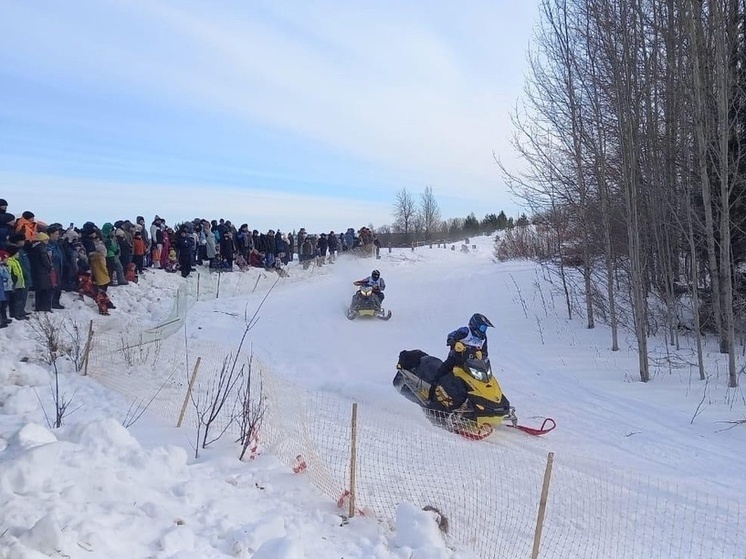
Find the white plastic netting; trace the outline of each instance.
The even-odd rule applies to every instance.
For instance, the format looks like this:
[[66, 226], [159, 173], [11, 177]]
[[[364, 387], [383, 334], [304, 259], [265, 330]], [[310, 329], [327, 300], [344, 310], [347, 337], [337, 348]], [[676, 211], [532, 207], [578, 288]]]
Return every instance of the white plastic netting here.
[[[105, 333], [95, 337], [87, 368], [88, 374], [132, 402], [134, 408], [148, 407], [148, 411], [176, 424], [184, 410], [183, 426], [196, 428], [198, 401], [204, 405], [228, 369], [251, 371], [252, 395], [266, 410], [258, 433], [259, 447], [304, 476], [324, 494], [343, 505], [350, 490], [350, 466], [352, 442], [351, 414], [352, 402], [328, 393], [312, 392], [287, 382], [254, 357], [214, 342], [190, 340], [188, 344], [175, 333], [183, 326], [189, 307], [200, 298], [220, 296], [217, 278], [203, 279], [198, 292], [195, 282], [181, 286], [172, 311], [159, 326], [141, 332]], [[392, 520], [397, 505], [404, 501], [437, 509], [448, 522], [448, 537], [472, 549], [479, 558], [531, 557], [547, 456], [529, 446], [502, 444], [500, 432], [488, 440], [475, 442], [432, 426], [424, 417], [419, 421], [384, 410], [360, 406], [357, 411], [356, 434], [355, 500], [357, 513]], [[746, 558], [746, 530], [741, 519], [744, 496], [723, 499], [637, 473], [614, 469], [600, 462], [594, 472], [561, 455], [554, 460], [539, 558]], [[211, 427], [213, 434], [223, 432], [236, 439], [241, 435], [234, 400], [229, 401]], [[199, 359], [193, 397], [184, 405], [187, 387]], [[243, 284], [242, 291], [256, 289], [256, 283], [272, 279], [259, 277]], [[235, 286], [227, 296], [238, 295]]]

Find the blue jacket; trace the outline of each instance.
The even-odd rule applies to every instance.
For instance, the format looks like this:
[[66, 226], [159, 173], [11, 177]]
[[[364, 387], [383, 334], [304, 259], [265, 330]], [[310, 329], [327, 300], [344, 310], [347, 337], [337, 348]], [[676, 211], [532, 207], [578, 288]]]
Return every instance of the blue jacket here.
[[6, 301], [5, 291], [13, 292], [14, 288], [9, 267], [5, 264], [0, 264], [0, 301]]
[[61, 280], [64, 264], [64, 260], [65, 258], [61, 247], [58, 242], [51, 241], [47, 243], [47, 251], [49, 255], [57, 275], [58, 281], [58, 285]]

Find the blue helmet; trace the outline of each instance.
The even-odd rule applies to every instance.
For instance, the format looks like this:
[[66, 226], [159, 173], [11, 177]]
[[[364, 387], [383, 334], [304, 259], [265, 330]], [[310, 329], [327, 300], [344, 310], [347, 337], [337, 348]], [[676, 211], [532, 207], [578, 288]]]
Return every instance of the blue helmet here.
[[472, 333], [481, 338], [486, 338], [486, 332], [488, 327], [494, 327], [490, 320], [482, 314], [476, 312], [470, 319], [468, 324], [470, 329]]

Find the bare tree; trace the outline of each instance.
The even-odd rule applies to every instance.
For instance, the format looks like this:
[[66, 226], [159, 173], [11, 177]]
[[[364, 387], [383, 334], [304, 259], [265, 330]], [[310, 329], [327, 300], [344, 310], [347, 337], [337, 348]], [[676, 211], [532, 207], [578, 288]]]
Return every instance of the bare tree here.
[[70, 349], [63, 350], [64, 345], [60, 338], [60, 329], [56, 323], [51, 320], [48, 314], [40, 313], [31, 318], [31, 327], [39, 346], [39, 353], [42, 360], [52, 367], [53, 377], [51, 384], [52, 397], [55, 410], [54, 419], [50, 419], [42, 402], [37, 393], [48, 427], [58, 428], [62, 426], [65, 418], [76, 410], [69, 410], [70, 404], [74, 398], [75, 393], [68, 398], [63, 393], [60, 386], [60, 374], [58, 366], [58, 360], [63, 355], [67, 355], [62, 352]]
[[420, 196], [419, 217], [422, 224], [424, 239], [428, 241], [437, 230], [440, 222], [440, 209], [433, 193], [432, 187], [428, 186]]
[[417, 212], [415, 200], [405, 187], [396, 193], [396, 199], [394, 205], [394, 224], [400, 232], [409, 235], [413, 228]]
[[[245, 310], [245, 327], [237, 348], [235, 352], [226, 356], [216, 378], [210, 380], [206, 391], [202, 394], [197, 396], [190, 394], [191, 402], [197, 416], [197, 426], [195, 452], [195, 458], [199, 457], [199, 448], [204, 448], [221, 437], [235, 420], [240, 420], [246, 412], [240, 397], [233, 398], [235, 391], [242, 379], [250, 376], [251, 358], [238, 369], [238, 362], [242, 354], [242, 349], [250, 331], [256, 324], [258, 320], [258, 315], [265, 302], [279, 282], [282, 277], [278, 276], [261, 301], [252, 315], [248, 316], [248, 309]], [[218, 434], [211, 439], [207, 438], [212, 425], [222, 416], [223, 424]], [[234, 405], [225, 417], [223, 410], [229, 401]]]
[[258, 444], [258, 435], [266, 410], [266, 403], [263, 397], [261, 386], [261, 380], [257, 382], [258, 378], [253, 376], [252, 353], [249, 358], [248, 367], [246, 368], [243, 380], [243, 386], [239, 396], [241, 401], [239, 401], [241, 413], [239, 420], [239, 442], [241, 446], [241, 452], [238, 459], [242, 460], [250, 446]]

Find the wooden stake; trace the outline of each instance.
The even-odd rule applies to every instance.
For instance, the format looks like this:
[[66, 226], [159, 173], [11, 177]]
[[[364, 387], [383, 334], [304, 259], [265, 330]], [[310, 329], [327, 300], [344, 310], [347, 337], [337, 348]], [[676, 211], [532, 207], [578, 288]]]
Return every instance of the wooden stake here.
[[534, 538], [532, 554], [530, 559], [537, 559], [539, 554], [540, 543], [544, 520], [552, 469], [554, 453], [549, 451], [547, 458], [547, 462], [545, 470], [541, 495]]
[[356, 479], [356, 464], [357, 424], [357, 402], [352, 403], [351, 434], [350, 457], [350, 485], [349, 508], [349, 518], [354, 517], [355, 513]]
[[186, 410], [187, 406], [193, 387], [194, 383], [196, 379], [198, 368], [201, 361], [201, 357], [198, 357], [197, 359], [189, 382], [187, 391], [181, 410], [177, 423], [177, 428], [181, 426]]
[[83, 375], [87, 377], [88, 371], [89, 356], [92, 347], [93, 327], [93, 320], [90, 320], [88, 332], [87, 339], [84, 351], [83, 364]]

